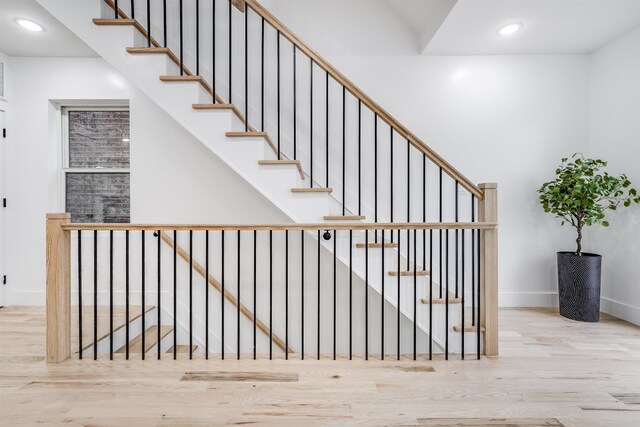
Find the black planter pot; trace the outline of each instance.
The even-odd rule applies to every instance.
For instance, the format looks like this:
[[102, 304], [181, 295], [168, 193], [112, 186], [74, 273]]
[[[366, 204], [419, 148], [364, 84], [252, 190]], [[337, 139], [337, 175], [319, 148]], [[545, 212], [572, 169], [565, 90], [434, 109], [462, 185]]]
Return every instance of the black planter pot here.
[[599, 322], [602, 255], [583, 253], [579, 257], [573, 252], [557, 252], [560, 315], [573, 320], [588, 322]]

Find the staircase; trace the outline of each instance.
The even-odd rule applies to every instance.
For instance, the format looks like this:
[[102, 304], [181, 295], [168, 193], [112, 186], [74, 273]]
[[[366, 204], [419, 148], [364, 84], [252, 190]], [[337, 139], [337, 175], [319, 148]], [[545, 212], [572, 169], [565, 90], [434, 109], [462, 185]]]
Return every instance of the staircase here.
[[[480, 233], [471, 229], [458, 229], [455, 224], [465, 220], [496, 220], [482, 217], [485, 189], [476, 186], [453, 168], [299, 39], [255, 0], [229, 2], [227, 22], [208, 20], [229, 33], [229, 74], [216, 74], [215, 61], [220, 55], [211, 57], [212, 70], [200, 58], [200, 42], [196, 36], [195, 46], [183, 47], [183, 23], [180, 21], [180, 51], [171, 46], [172, 34], [161, 31], [172, 14], [165, 12], [163, 18], [123, 2], [117, 6], [111, 1], [38, 0], [44, 7], [83, 40], [158, 105], [297, 224], [322, 224], [326, 230], [350, 229], [349, 233], [332, 231], [332, 240], [320, 239], [320, 232], [305, 230], [309, 242], [314, 241], [325, 255], [349, 270], [355, 278], [384, 299], [382, 306], [397, 313], [398, 334], [410, 334], [412, 323], [430, 344], [429, 352], [458, 353], [480, 351], [485, 330], [476, 326], [485, 323], [473, 307], [480, 293]], [[278, 80], [270, 85], [261, 71], [262, 97], [254, 96], [248, 87], [256, 85], [249, 73], [251, 42], [247, 33], [261, 27], [249, 23], [249, 12], [261, 20], [262, 70], [265, 62], [265, 22], [277, 35], [276, 57], [270, 61], [277, 66]], [[173, 352], [166, 338], [178, 327], [177, 320], [173, 327], [155, 324], [130, 336], [129, 352]], [[293, 48], [293, 113], [282, 120], [281, 83], [281, 39]], [[425, 223], [429, 217], [436, 217], [440, 225], [449, 217], [449, 228], [414, 230], [353, 230], [355, 221]], [[179, 246], [163, 231], [162, 240], [179, 254], [182, 262], [201, 266], [195, 270], [216, 293], [222, 293], [219, 281], [203, 272], [203, 255]], [[310, 109], [302, 112], [296, 104], [301, 52], [309, 62]], [[348, 159], [346, 122], [355, 117], [347, 112], [347, 94], [357, 102], [357, 157]], [[368, 186], [361, 167], [367, 156], [361, 149], [363, 138], [374, 143], [374, 197], [361, 189]], [[203, 352], [210, 336], [188, 334], [190, 343], [171, 341], [177, 352]], [[328, 108], [336, 93], [342, 96], [342, 135]], [[314, 117], [314, 96], [322, 89], [326, 92], [325, 121]], [[464, 305], [465, 292], [458, 289], [459, 276], [469, 274], [473, 301]], [[225, 290], [224, 297], [243, 314], [243, 323], [258, 321]], [[244, 69], [232, 71], [234, 49], [245, 55]], [[233, 47], [233, 27], [244, 20], [244, 38]], [[370, 110], [374, 131], [362, 128], [363, 107]], [[277, 99], [277, 116], [264, 105], [265, 93]], [[119, 337], [108, 340], [119, 354], [127, 350]], [[401, 154], [407, 177], [393, 173]], [[475, 271], [464, 266], [465, 242]], [[269, 340], [283, 350], [287, 348], [270, 330]], [[326, 76], [324, 89], [313, 86], [318, 74]], [[300, 143], [300, 128], [308, 134], [308, 145]], [[102, 339], [93, 344], [98, 353], [105, 351]], [[244, 89], [232, 86], [232, 78], [244, 82]], [[283, 121], [292, 125], [293, 133], [282, 130]], [[318, 137], [317, 128], [326, 126], [324, 138]], [[195, 9], [197, 30], [201, 24], [199, 9]], [[337, 165], [334, 150], [342, 145]], [[387, 127], [388, 139], [381, 138], [382, 128]], [[455, 258], [455, 267], [449, 268], [449, 257]], [[324, 147], [318, 160], [318, 144]], [[182, 324], [183, 333], [193, 328]], [[157, 11], [161, 2], [151, 2]], [[220, 2], [216, 10], [221, 20]], [[434, 260], [435, 244], [439, 249]], [[337, 93], [330, 82], [337, 84]], [[162, 314], [172, 316], [170, 310]]]

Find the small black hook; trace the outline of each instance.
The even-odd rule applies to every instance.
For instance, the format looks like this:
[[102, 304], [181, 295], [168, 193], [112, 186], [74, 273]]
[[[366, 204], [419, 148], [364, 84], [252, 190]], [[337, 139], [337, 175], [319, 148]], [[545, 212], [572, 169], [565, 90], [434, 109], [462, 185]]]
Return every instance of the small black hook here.
[[323, 239], [328, 241], [329, 240], [330, 240], [332, 236], [331, 235], [331, 234], [329, 230], [325, 230], [324, 234], [323, 235]]

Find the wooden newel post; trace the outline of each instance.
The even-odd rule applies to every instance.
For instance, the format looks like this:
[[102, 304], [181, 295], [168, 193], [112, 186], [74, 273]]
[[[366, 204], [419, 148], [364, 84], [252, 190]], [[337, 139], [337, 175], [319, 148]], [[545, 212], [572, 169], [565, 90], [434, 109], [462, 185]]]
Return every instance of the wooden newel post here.
[[[498, 229], [488, 229], [481, 231], [480, 248], [480, 255], [481, 275], [480, 279], [481, 313], [480, 325], [485, 328], [484, 337], [484, 355], [489, 356], [498, 356], [499, 350], [498, 315]], [[479, 222], [498, 223], [497, 183], [485, 183], [478, 186], [484, 193], [484, 199], [479, 201], [478, 214]]]
[[47, 214], [46, 221], [46, 360], [50, 363], [62, 362], [71, 356], [71, 322], [70, 249], [70, 232], [62, 230], [62, 225], [70, 222], [70, 214], [64, 213], [62, 214]]

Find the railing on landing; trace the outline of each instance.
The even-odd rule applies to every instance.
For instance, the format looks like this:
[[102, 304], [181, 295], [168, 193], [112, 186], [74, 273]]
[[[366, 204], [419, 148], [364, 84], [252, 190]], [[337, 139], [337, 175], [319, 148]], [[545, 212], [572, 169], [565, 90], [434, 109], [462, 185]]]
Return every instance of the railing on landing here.
[[[73, 224], [68, 214], [47, 215], [47, 362], [63, 362], [76, 352], [81, 359], [85, 353], [98, 357], [101, 336], [108, 341], [109, 358], [120, 352], [129, 359], [131, 338], [129, 331], [131, 309], [155, 304], [155, 314], [150, 318], [142, 313], [138, 349], [142, 360], [151, 348], [159, 359], [170, 344], [175, 360], [178, 346], [187, 346], [190, 359], [194, 353], [194, 334], [198, 334], [205, 356], [232, 354], [236, 357], [255, 358], [261, 353], [274, 358], [274, 351], [298, 358], [360, 357], [406, 359], [433, 358], [435, 337], [441, 337], [444, 359], [455, 353], [497, 356], [497, 255], [496, 222], [454, 223], [335, 224], [327, 236], [323, 236], [328, 224], [249, 225]], [[336, 271], [336, 241], [348, 242], [348, 275]], [[126, 307], [124, 323], [116, 328], [127, 332], [118, 344], [114, 337], [114, 306]], [[448, 248], [454, 231], [462, 234], [461, 259], [450, 262]], [[400, 250], [404, 245], [413, 247], [409, 271], [401, 270]], [[433, 232], [445, 232], [447, 253], [433, 248]], [[445, 262], [445, 280], [434, 282], [431, 272], [438, 262]], [[460, 276], [460, 297], [455, 296], [448, 276]], [[451, 304], [459, 304], [460, 319], [450, 320]], [[475, 336], [473, 348], [465, 350], [465, 334]], [[386, 238], [395, 230], [399, 240], [391, 246]], [[460, 332], [459, 348], [449, 335]], [[420, 244], [430, 251], [417, 259]], [[354, 287], [356, 269], [364, 280]], [[380, 233], [380, 244], [373, 243], [371, 234]], [[268, 337], [268, 343], [261, 347], [257, 337]], [[194, 269], [206, 280], [194, 281]], [[426, 335], [417, 335], [417, 322], [425, 331]], [[189, 266], [182, 275], [179, 259]], [[201, 310], [194, 320], [194, 301]], [[149, 336], [146, 321], [156, 327]], [[410, 239], [402, 240], [400, 231], [407, 231]], [[242, 324], [251, 337], [241, 337]], [[162, 239], [169, 243], [169, 250], [162, 248]], [[72, 319], [72, 305], [79, 316]], [[210, 336], [221, 342], [209, 344]], [[430, 276], [419, 286], [421, 276]], [[337, 330], [337, 317], [343, 325]], [[257, 319], [268, 315], [268, 322]], [[188, 249], [180, 248], [180, 239]], [[98, 334], [99, 322], [104, 333]], [[77, 338], [77, 349], [71, 346]], [[442, 325], [433, 317], [440, 316]]]

